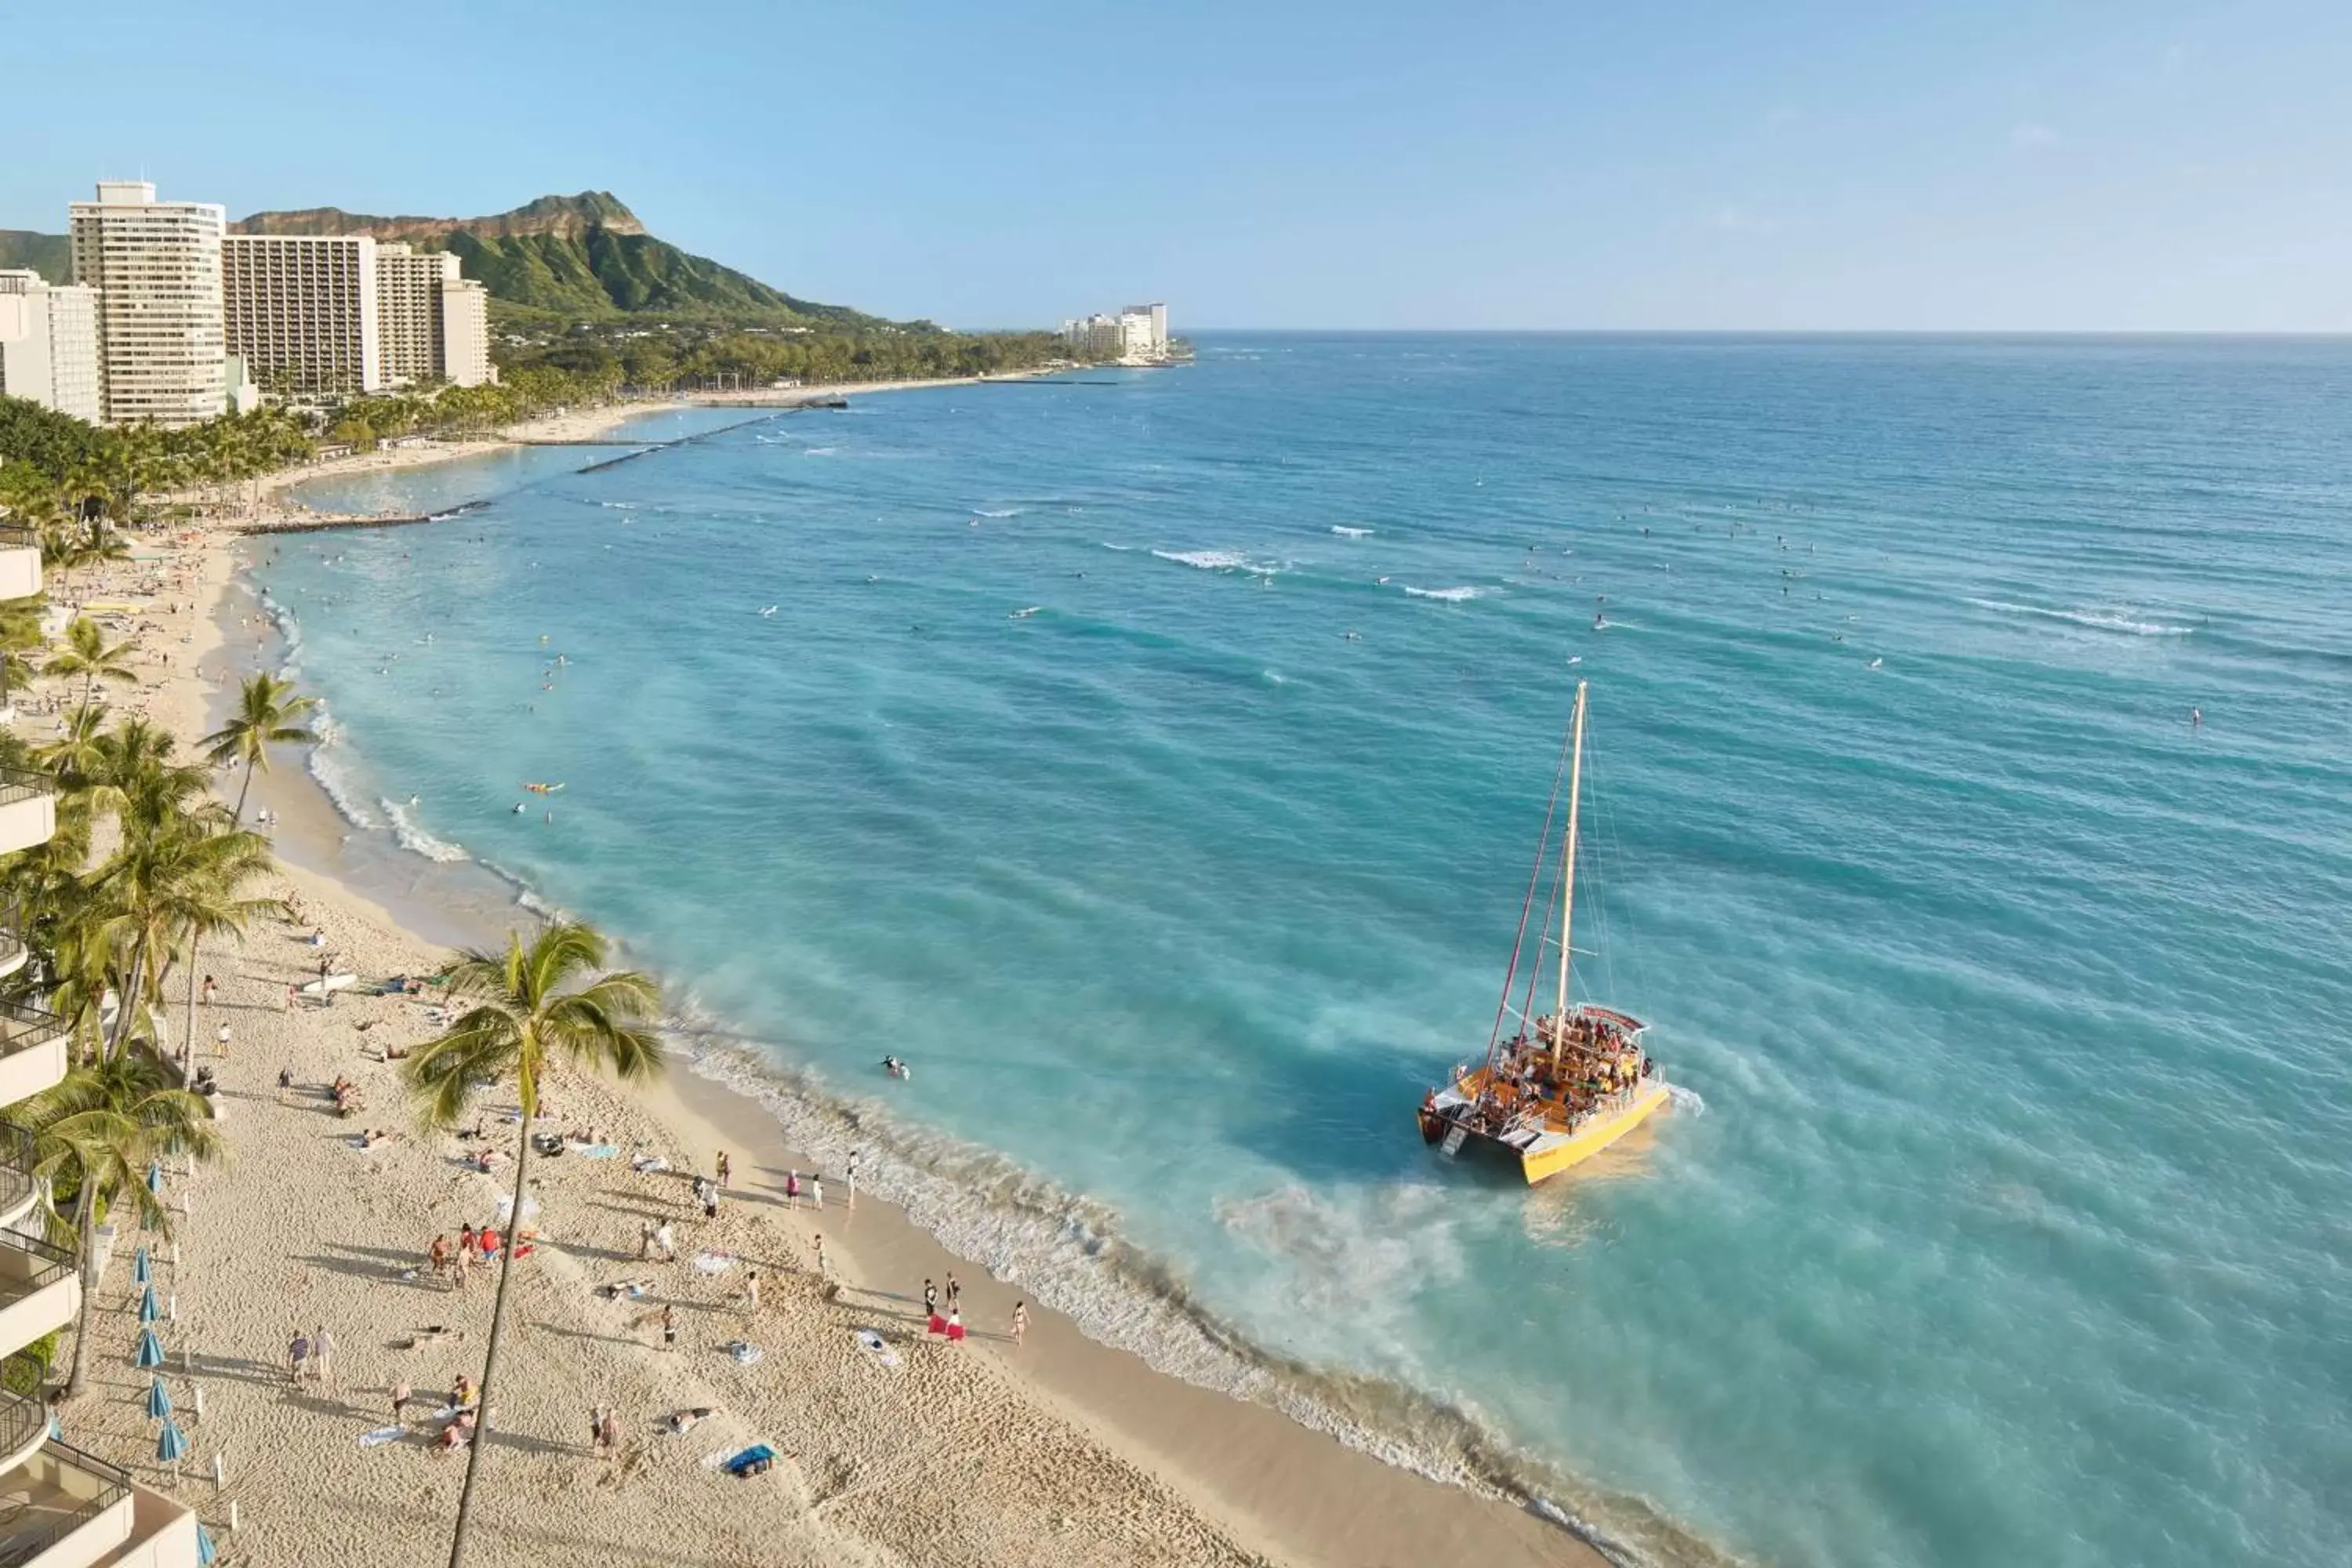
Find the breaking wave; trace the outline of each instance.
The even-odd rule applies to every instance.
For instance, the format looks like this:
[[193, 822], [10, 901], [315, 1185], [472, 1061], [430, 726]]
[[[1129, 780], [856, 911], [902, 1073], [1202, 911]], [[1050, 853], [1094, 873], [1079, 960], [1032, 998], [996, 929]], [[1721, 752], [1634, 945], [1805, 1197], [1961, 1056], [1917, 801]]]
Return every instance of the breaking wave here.
[[1972, 597], [1966, 601], [1973, 605], [1998, 613], [2057, 620], [2092, 629], [2143, 637], [2189, 636], [2200, 629], [2195, 626], [2133, 618], [2138, 612], [2110, 608], [2053, 608]]
[[389, 820], [394, 836], [402, 847], [433, 861], [446, 864], [468, 860], [472, 858], [462, 847], [439, 839], [417, 826], [405, 805], [380, 796], [379, 804]]
[[1409, 596], [1454, 603], [1466, 602], [1482, 596], [1482, 590], [1474, 586], [1458, 586], [1437, 588], [1425, 588], [1405, 585], [1402, 592]]
[[1257, 563], [1241, 552], [1215, 550], [1174, 552], [1153, 549], [1150, 553], [1160, 559], [1202, 570], [1223, 572], [1243, 572], [1263, 575], [1271, 575], [1284, 569], [1279, 563]]
[[1332, 534], [1349, 538], [1360, 538], [1370, 536], [1374, 533], [1373, 529], [1341, 525], [1331, 525], [1329, 531]]
[[337, 810], [348, 821], [357, 827], [372, 829], [381, 826], [361, 803], [356, 786], [344, 769], [340, 743], [341, 731], [321, 707], [314, 728], [320, 740], [310, 751], [306, 768]]

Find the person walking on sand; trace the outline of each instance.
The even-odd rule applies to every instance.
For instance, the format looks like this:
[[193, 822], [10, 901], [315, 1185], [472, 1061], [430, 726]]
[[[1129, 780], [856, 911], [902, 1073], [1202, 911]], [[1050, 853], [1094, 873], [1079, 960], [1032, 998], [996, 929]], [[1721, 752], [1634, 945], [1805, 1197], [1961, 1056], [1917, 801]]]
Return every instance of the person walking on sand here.
[[945, 1291], [947, 1303], [951, 1312], [960, 1308], [961, 1288], [960, 1283], [951, 1271], [947, 1274]]
[[333, 1360], [337, 1350], [336, 1343], [327, 1329], [322, 1324], [315, 1330], [312, 1342], [312, 1354], [318, 1378], [323, 1388], [331, 1388], [333, 1384]]
[[821, 1213], [824, 1208], [824, 1193], [821, 1174], [812, 1173], [810, 1184], [812, 1206]]
[[668, 1262], [676, 1260], [673, 1228], [666, 1218], [655, 1226], [652, 1238], [654, 1246], [659, 1250], [662, 1261]]
[[927, 1320], [937, 1318], [939, 1292], [937, 1288], [931, 1280], [928, 1279], [924, 1282], [922, 1297]]
[[286, 984], [284, 994], [283, 1011], [290, 1012], [294, 1007], [296, 994], [296, 986], [290, 982]]
[[854, 1213], [860, 1152], [854, 1148], [847, 1156], [845, 1172], [847, 1184], [846, 1208]]
[[402, 1379], [395, 1383], [391, 1391], [392, 1414], [396, 1424], [404, 1424], [404, 1408], [413, 1397], [413, 1388], [407, 1380]]
[[216, 993], [216, 986], [214, 977], [208, 974], [203, 978], [200, 994], [200, 1005], [207, 1006], [213, 1005]]
[[747, 1268], [746, 1297], [748, 1311], [754, 1314], [758, 1313], [760, 1303], [760, 1271], [755, 1268]]
[[816, 1273], [822, 1282], [830, 1279], [828, 1263], [824, 1238], [821, 1234], [815, 1236], [813, 1241]]
[[1011, 1333], [1017, 1348], [1023, 1343], [1027, 1325], [1027, 1314], [1024, 1301], [1018, 1301], [1012, 1315], [1011, 1323]]
[[449, 1244], [446, 1235], [436, 1235], [429, 1248], [427, 1260], [431, 1273], [436, 1280], [446, 1280], [449, 1261]]
[[310, 1354], [310, 1340], [297, 1328], [289, 1345], [289, 1384], [299, 1386]]
[[787, 1207], [795, 1210], [799, 1207], [800, 1189], [799, 1174], [796, 1170], [790, 1170], [788, 1173], [784, 1190]]
[[664, 1349], [674, 1350], [677, 1337], [677, 1320], [674, 1304], [666, 1303], [661, 1313], [661, 1323]]
[[621, 1439], [621, 1431], [615, 1408], [608, 1406], [604, 1409], [602, 1420], [598, 1426], [596, 1435], [599, 1445], [607, 1456], [616, 1456]]
[[607, 1412], [604, 1406], [593, 1405], [589, 1412], [589, 1422], [592, 1451], [600, 1458], [609, 1457], [604, 1436], [604, 1421]]
[[717, 1152], [715, 1166], [718, 1183], [722, 1188], [730, 1184], [731, 1176], [731, 1165], [729, 1154], [722, 1150]]
[[224, 1060], [230, 1057], [231, 1027], [225, 1021], [218, 1028], [216, 1035], [216, 1055]]

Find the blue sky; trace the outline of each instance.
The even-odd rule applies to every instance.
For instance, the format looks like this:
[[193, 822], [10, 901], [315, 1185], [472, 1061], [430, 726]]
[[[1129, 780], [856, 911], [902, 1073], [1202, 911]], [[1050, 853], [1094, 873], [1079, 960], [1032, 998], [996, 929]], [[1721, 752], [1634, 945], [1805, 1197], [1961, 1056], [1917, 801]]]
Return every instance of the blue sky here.
[[661, 236], [807, 297], [968, 326], [1027, 325], [1147, 297], [1168, 300], [1178, 327], [2352, 331], [2352, 5], [2342, 4], [1892, 5], [1845, 0], [1521, 5], [1206, 1], [1152, 8], [1050, 4], [438, 4], [373, 7], [155, 5], [8, 6], [0, 226], [62, 230], [65, 206], [100, 175], [146, 173], [171, 196], [224, 201], [235, 216], [274, 205], [463, 216], [505, 209], [543, 192], [612, 189]]

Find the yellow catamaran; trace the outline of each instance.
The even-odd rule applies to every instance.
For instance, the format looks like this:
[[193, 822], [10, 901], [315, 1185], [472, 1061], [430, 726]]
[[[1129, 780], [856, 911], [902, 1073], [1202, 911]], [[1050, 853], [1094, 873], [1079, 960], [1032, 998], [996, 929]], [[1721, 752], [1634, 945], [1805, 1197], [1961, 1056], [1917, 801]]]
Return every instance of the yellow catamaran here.
[[[1566, 757], [1570, 796], [1554, 894], [1560, 921], [1556, 1006], [1547, 1016], [1531, 1016], [1545, 939], [1540, 933], [1521, 1005], [1512, 1008], [1512, 993], [1526, 947], [1533, 899], [1549, 856], [1559, 788], [1557, 776], [1489, 1047], [1483, 1066], [1458, 1065], [1447, 1084], [1428, 1091], [1418, 1115], [1424, 1140], [1454, 1156], [1469, 1148], [1509, 1160], [1531, 1184], [1567, 1170], [1619, 1141], [1668, 1101], [1671, 1089], [1640, 1041], [1647, 1026], [1627, 1015], [1590, 1002], [1570, 1003], [1571, 937], [1587, 689], [1580, 681]], [[1505, 1025], [1515, 1014], [1518, 1027], [1507, 1036]], [[1549, 911], [1538, 932], [1549, 931]]]

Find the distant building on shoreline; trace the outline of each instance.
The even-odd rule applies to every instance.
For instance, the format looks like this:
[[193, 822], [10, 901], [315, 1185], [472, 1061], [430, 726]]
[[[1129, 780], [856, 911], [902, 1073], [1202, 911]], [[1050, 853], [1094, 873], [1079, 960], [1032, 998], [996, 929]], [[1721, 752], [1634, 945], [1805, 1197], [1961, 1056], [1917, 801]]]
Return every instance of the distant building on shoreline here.
[[220, 204], [158, 202], [151, 182], [101, 181], [94, 201], [70, 204], [70, 247], [74, 283], [95, 290], [102, 416], [114, 425], [150, 422], [171, 428], [190, 426], [218, 416], [229, 406], [222, 268], [226, 210]]
[[1101, 313], [1065, 321], [1062, 333], [1075, 353], [1085, 358], [1115, 360], [1122, 363], [1141, 364], [1166, 363], [1172, 358], [1166, 304], [1156, 302], [1128, 307], [1116, 315]]
[[347, 396], [376, 392], [385, 384], [380, 340], [377, 241], [366, 237], [231, 234], [222, 243], [226, 352], [241, 357], [253, 379], [269, 394], [293, 397]]
[[351, 396], [437, 381], [471, 387], [489, 380], [487, 292], [482, 283], [461, 277], [459, 258], [446, 252], [414, 252], [408, 245], [362, 236], [229, 235], [223, 242], [227, 344], [268, 392], [299, 399]]
[[461, 277], [459, 258], [451, 252], [415, 252], [405, 242], [387, 241], [377, 244], [383, 360], [387, 380], [395, 384], [440, 380], [464, 387], [489, 381], [487, 290], [482, 283]]
[[0, 325], [0, 395], [28, 400], [95, 424], [102, 417], [95, 291], [83, 286], [51, 286], [30, 269], [0, 270], [0, 315], [9, 319]]

